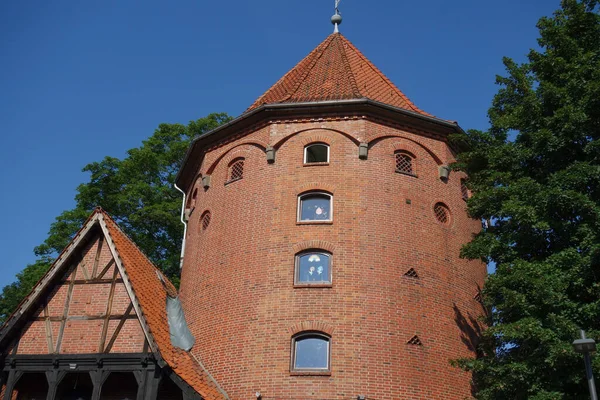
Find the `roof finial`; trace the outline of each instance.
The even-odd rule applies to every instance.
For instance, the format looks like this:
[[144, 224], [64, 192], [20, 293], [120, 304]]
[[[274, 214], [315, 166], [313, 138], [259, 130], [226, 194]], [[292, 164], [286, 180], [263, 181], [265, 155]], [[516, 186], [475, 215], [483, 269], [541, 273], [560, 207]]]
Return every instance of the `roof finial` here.
[[339, 11], [338, 7], [341, 0], [335, 0], [335, 13], [331, 18], [332, 25], [333, 23], [335, 27], [334, 29], [334, 33], [339, 33], [339, 29], [338, 27], [342, 22], [342, 17]]

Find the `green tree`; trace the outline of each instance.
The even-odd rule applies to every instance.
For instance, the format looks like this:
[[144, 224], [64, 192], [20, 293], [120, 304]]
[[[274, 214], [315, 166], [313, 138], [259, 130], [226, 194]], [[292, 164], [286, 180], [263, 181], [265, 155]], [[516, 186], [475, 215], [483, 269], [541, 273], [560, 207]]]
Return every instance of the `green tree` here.
[[89, 164], [82, 170], [90, 173], [90, 180], [77, 188], [75, 208], [64, 212], [52, 223], [47, 239], [33, 251], [40, 259], [19, 273], [15, 282], [5, 287], [0, 295], [0, 323], [10, 314], [50, 266], [53, 258], [66, 246], [96, 206], [100, 206], [107, 211], [148, 257], [177, 284], [179, 273], [179, 260], [183, 231], [180, 216], [182, 196], [173, 186], [176, 175], [192, 139], [215, 128], [232, 119], [226, 114], [219, 112], [191, 122], [186, 126], [179, 124], [160, 124], [151, 137], [144, 141], [140, 147], [128, 150], [126, 158], [120, 159], [106, 156], [102, 161]]
[[[487, 280], [484, 290], [485, 303], [490, 311], [487, 322], [490, 328], [483, 334], [479, 358], [459, 360], [458, 364], [474, 373], [477, 399], [589, 399], [581, 356], [572, 352], [571, 343], [578, 335], [578, 327], [585, 328], [591, 337], [599, 338], [600, 330], [600, 141], [600, 19], [597, 0], [563, 0], [559, 11], [538, 21], [540, 50], [530, 50], [527, 62], [519, 64], [505, 57], [507, 76], [496, 78], [500, 88], [489, 112], [491, 127], [487, 132], [472, 131], [456, 140], [466, 141], [469, 149], [459, 155], [456, 168], [466, 171], [470, 178], [469, 184], [474, 194], [467, 204], [472, 217], [489, 221], [489, 225], [462, 249], [464, 257], [496, 263], [496, 271]], [[600, 360], [596, 358], [594, 364], [596, 372], [600, 372]]]

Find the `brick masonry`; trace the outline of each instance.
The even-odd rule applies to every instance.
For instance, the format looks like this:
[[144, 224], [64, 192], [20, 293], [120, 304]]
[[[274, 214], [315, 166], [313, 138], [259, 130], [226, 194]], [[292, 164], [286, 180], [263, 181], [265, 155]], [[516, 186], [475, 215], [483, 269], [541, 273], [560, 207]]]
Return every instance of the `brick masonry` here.
[[[112, 259], [110, 250], [106, 243], [100, 249], [97, 266], [94, 272], [94, 267], [99, 245], [99, 235], [83, 249], [81, 260], [66, 271], [61, 282], [55, 286], [46, 299], [46, 305], [41, 307], [33, 314], [33, 318], [23, 328], [17, 348], [16, 355], [43, 354], [89, 354], [105, 352], [120, 322], [120, 318], [107, 321], [108, 327], [104, 328], [107, 314], [116, 318], [125, 314], [131, 301], [120, 275], [115, 269], [114, 263], [105, 271]], [[134, 311], [124, 323], [107, 353], [139, 353], [143, 351], [145, 339], [141, 326]], [[100, 350], [102, 337], [104, 337], [104, 348]], [[115, 282], [111, 301], [111, 288]], [[104, 271], [103, 277], [98, 276]]]
[[[483, 263], [459, 259], [459, 250], [480, 228], [479, 222], [467, 216], [460, 183], [463, 174], [452, 172], [447, 183], [439, 179], [438, 166], [453, 162], [453, 154], [446, 142], [437, 135], [359, 117], [337, 120], [275, 121], [234, 141], [214, 146], [203, 155], [196, 185], [189, 189], [189, 223], [181, 285], [181, 295], [188, 322], [197, 342], [193, 351], [233, 400], [251, 398], [259, 390], [265, 399], [351, 399], [362, 393], [372, 399], [462, 399], [471, 397], [470, 375], [449, 365], [449, 360], [473, 355], [482, 307], [474, 298], [483, 284], [486, 271]], [[302, 326], [321, 327], [331, 335], [331, 375], [297, 376], [290, 372], [291, 336]], [[322, 249], [332, 251], [332, 287], [294, 287], [294, 255], [310, 243], [323, 243]], [[297, 196], [307, 190], [320, 190], [333, 193], [333, 222], [329, 224], [297, 224]], [[303, 146], [316, 140], [330, 144], [330, 161], [327, 165], [303, 166]], [[415, 156], [416, 177], [396, 173], [394, 151], [406, 150]], [[238, 157], [245, 157], [243, 179], [227, 184], [229, 162]], [[437, 202], [444, 202], [451, 212], [449, 225], [438, 223], [432, 210]], [[267, 146], [276, 147], [276, 162], [268, 165], [264, 151]], [[368, 160], [359, 160], [358, 152], [361, 141], [369, 143]], [[206, 230], [201, 229], [200, 216], [210, 209], [211, 221]], [[201, 177], [211, 174], [211, 188], [203, 190]], [[407, 344], [417, 335], [422, 345]], [[418, 278], [404, 275], [413, 267]], [[195, 201], [190, 196], [198, 188]]]

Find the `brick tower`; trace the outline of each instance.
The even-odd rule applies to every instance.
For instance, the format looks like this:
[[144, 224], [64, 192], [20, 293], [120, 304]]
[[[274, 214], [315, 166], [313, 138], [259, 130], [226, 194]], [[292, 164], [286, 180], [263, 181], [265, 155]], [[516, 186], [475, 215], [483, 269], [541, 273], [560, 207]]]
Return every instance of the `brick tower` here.
[[419, 109], [342, 35], [335, 32], [268, 90], [240, 118], [194, 140], [176, 182], [186, 193], [188, 223], [180, 296], [190, 328], [197, 341], [192, 351], [232, 400], [261, 399], [378, 399], [462, 399], [471, 397], [470, 375], [450, 365], [449, 360], [473, 355], [479, 330], [477, 319], [483, 311], [478, 294], [486, 273], [484, 264], [459, 259], [459, 250], [481, 226], [466, 215], [464, 175], [448, 170], [456, 151], [448, 144], [448, 135], [460, 131], [458, 124], [440, 119]]

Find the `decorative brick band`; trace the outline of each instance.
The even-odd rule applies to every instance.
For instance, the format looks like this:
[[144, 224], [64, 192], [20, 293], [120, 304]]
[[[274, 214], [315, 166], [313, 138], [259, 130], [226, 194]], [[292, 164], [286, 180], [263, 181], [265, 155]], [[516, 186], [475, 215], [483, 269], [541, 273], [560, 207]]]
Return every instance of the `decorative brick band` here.
[[326, 322], [318, 321], [303, 321], [293, 325], [288, 328], [289, 333], [293, 336], [300, 333], [309, 331], [320, 332], [324, 333], [332, 337], [334, 331], [334, 327]]
[[426, 146], [418, 142], [405, 137], [400, 134], [381, 134], [383, 135], [374, 138], [369, 142], [369, 146], [371, 147], [387, 139], [400, 139], [403, 141], [401, 142], [396, 141], [389, 145], [388, 150], [392, 152], [399, 150], [406, 150], [414, 153], [418, 153], [419, 148], [424, 150], [433, 158], [435, 162], [439, 165], [443, 164], [441, 158]]
[[331, 140], [331, 138], [326, 138], [325, 136], [321, 135], [313, 135], [315, 136], [310, 136], [303, 139], [302, 142], [304, 146], [314, 143], [324, 143], [328, 145], [332, 145], [330, 144], [336, 142], [336, 140]]
[[238, 149], [228, 153], [226, 157], [223, 158], [224, 163], [228, 166], [235, 160], [241, 158], [247, 158], [251, 156], [251, 152], [247, 149]]
[[[254, 140], [252, 141], [244, 141], [237, 144], [226, 150], [219, 156], [215, 160], [208, 168], [204, 174], [209, 176], [213, 172], [217, 165], [227, 156], [228, 160], [232, 160], [229, 158], [234, 150], [242, 146], [253, 146], [261, 149], [264, 154], [268, 145], [261, 141]], [[237, 150], [234, 152], [243, 151], [250, 153], [249, 150]]]
[[[272, 146], [277, 149], [278, 149], [286, 142], [293, 137], [299, 134], [308, 132], [313, 131], [326, 131], [330, 132], [337, 133], [349, 139], [353, 142], [358, 146], [360, 142], [359, 138], [356, 137], [349, 133], [340, 130], [328, 128], [320, 128], [311, 128], [304, 130], [297, 131], [288, 135], [281, 139]], [[326, 138], [323, 136], [318, 134], [314, 134], [302, 140], [304, 145], [314, 142], [324, 142], [329, 144], [337, 141], [336, 139]]]
[[334, 194], [335, 190], [336, 190], [336, 186], [325, 183], [319, 182], [311, 182], [295, 188], [295, 193], [300, 194], [311, 191], [325, 191]]
[[400, 152], [407, 152], [415, 158], [419, 151], [416, 147], [417, 146], [412, 145], [412, 143], [406, 143], [404, 141], [400, 142], [393, 142], [389, 148], [391, 153]]
[[326, 241], [320, 240], [310, 240], [312, 241], [307, 241], [295, 244], [292, 247], [293, 253], [296, 254], [305, 250], [314, 249], [320, 249], [325, 250], [331, 253], [334, 253], [336, 248], [332, 243]]

